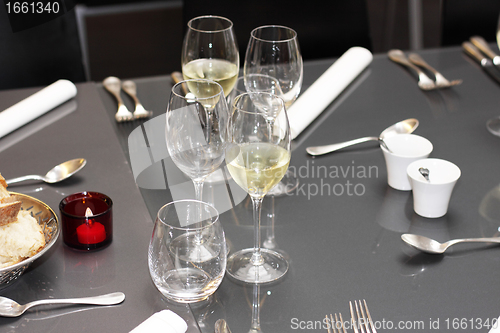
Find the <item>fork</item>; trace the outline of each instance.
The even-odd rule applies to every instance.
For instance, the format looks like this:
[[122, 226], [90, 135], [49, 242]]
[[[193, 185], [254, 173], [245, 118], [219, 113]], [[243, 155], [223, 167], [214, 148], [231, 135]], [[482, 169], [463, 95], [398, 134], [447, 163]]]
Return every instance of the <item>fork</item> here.
[[[362, 333], [377, 333], [375, 328], [369, 311], [365, 299], [362, 306], [361, 300], [359, 302], [354, 300], [354, 309], [352, 302], [349, 302], [352, 324], [355, 333], [359, 333], [358, 326]], [[363, 308], [364, 304], [364, 310]], [[365, 314], [366, 311], [366, 316]]]
[[437, 87], [433, 80], [428, 77], [425, 73], [412, 63], [408, 59], [402, 51], [394, 49], [388, 52], [388, 55], [391, 60], [395, 62], [406, 66], [410, 68], [415, 71], [418, 75], [418, 86], [423, 90], [432, 90], [437, 88]]
[[139, 100], [137, 96], [137, 88], [135, 82], [129, 80], [122, 82], [122, 89], [134, 100], [135, 106], [135, 110], [133, 114], [134, 119], [147, 118], [151, 117], [152, 113], [151, 111], [147, 111], [143, 106]]
[[[326, 322], [330, 322], [330, 323], [327, 327], [328, 333], [347, 333], [345, 328], [343, 319], [340, 313], [339, 313], [337, 318], [337, 314], [336, 313], [334, 318], [331, 313], [329, 319], [327, 314], [326, 316]], [[339, 326], [338, 322], [339, 323], [341, 324]]]
[[111, 76], [106, 78], [103, 82], [104, 87], [115, 97], [118, 103], [118, 109], [115, 115], [116, 122], [130, 121], [134, 119], [133, 113], [128, 110], [124, 104], [122, 99], [120, 95], [121, 87], [121, 80], [116, 77]]
[[415, 53], [411, 53], [408, 57], [411, 62], [416, 65], [424, 68], [428, 70], [434, 74], [435, 78], [435, 83], [438, 88], [445, 88], [461, 84], [463, 80], [454, 80], [450, 82], [450, 81], [446, 79], [443, 75], [431, 66], [419, 55]]

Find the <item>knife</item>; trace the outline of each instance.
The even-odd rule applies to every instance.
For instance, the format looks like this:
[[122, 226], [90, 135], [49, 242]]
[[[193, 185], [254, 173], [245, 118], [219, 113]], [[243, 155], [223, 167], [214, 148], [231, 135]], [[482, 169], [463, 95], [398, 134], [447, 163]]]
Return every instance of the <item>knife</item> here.
[[485, 39], [479, 36], [474, 36], [470, 38], [470, 40], [474, 46], [475, 46], [488, 57], [492, 60], [493, 64], [499, 68], [500, 68], [500, 56], [491, 49]]
[[483, 55], [472, 43], [468, 42], [464, 42], [462, 45], [464, 51], [474, 58], [488, 74], [498, 82], [500, 83], [500, 72], [495, 66], [491, 60]]

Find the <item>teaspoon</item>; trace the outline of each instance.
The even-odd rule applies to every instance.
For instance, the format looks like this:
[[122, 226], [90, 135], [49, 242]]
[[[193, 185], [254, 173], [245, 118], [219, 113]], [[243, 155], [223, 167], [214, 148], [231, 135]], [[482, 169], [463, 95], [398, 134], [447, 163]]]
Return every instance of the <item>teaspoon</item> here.
[[113, 305], [121, 303], [125, 299], [125, 295], [121, 292], [114, 293], [99, 296], [78, 298], [60, 299], [52, 299], [33, 301], [22, 306], [13, 300], [5, 297], [0, 297], [0, 316], [11, 317], [16, 317], [22, 315], [25, 311], [34, 306], [49, 304], [80, 304], [103, 305]]
[[434, 254], [441, 254], [445, 252], [449, 247], [458, 243], [467, 242], [477, 242], [496, 243], [500, 243], [500, 237], [473, 238], [451, 240], [444, 243], [440, 243], [435, 240], [431, 239], [427, 237], [413, 234], [403, 234], [401, 237], [403, 241], [416, 248], [424, 252]]
[[49, 170], [45, 176], [37, 175], [29, 175], [6, 180], [7, 184], [9, 185], [23, 181], [28, 180], [41, 180], [48, 183], [56, 183], [66, 179], [74, 174], [83, 168], [86, 164], [86, 160], [82, 158], [70, 160], [60, 164]]

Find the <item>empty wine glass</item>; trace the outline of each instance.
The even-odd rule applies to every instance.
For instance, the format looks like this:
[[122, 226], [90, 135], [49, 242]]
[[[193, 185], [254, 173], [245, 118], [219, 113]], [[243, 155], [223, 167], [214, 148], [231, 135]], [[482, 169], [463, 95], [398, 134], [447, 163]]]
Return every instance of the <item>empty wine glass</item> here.
[[229, 19], [218, 16], [202, 16], [191, 19], [188, 23], [188, 29], [184, 38], [181, 61], [184, 79], [195, 79], [199, 78], [212, 80], [218, 83], [223, 87], [225, 96], [229, 94], [234, 87], [239, 71], [239, 52], [233, 28], [233, 24]]
[[201, 201], [202, 195], [203, 183], [206, 177], [219, 168], [223, 161], [227, 139], [227, 128], [229, 113], [222, 87], [216, 82], [203, 79], [194, 79], [180, 82], [173, 86], [166, 112], [166, 139], [169, 155], [178, 168], [191, 178], [195, 187], [195, 198]]
[[[261, 248], [260, 219], [261, 214], [262, 200], [269, 190], [279, 183], [288, 168], [291, 154], [290, 145], [290, 130], [284, 102], [281, 98], [273, 94], [265, 92], [249, 92], [237, 96], [233, 105], [233, 111], [229, 124], [229, 142], [226, 149], [226, 165], [234, 181], [250, 195], [253, 204], [254, 232], [254, 247], [250, 249], [243, 249], [232, 254], [228, 259], [227, 271], [229, 275], [240, 281], [251, 283], [264, 283], [274, 281], [283, 276], [288, 269], [288, 263], [282, 255], [273, 250]], [[271, 126], [268, 120], [268, 111], [276, 115]]]
[[225, 273], [226, 263], [226, 242], [224, 233], [217, 210], [210, 204], [194, 200], [178, 200], [165, 205], [158, 212], [148, 252], [148, 263], [151, 277], [158, 290], [167, 298], [177, 302], [185, 303], [196, 302], [205, 299], [215, 292], [222, 280]]
[[[500, 117], [498, 116], [493, 118], [492, 118], [487, 121], [487, 128], [490, 132], [491, 133], [497, 136], [500, 136]], [[500, 16], [498, 22], [496, 36], [497, 44], [500, 50]]]

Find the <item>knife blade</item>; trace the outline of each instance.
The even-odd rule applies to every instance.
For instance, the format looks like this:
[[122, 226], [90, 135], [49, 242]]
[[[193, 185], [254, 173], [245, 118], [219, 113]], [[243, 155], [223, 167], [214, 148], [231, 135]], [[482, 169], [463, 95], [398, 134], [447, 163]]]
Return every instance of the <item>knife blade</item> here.
[[492, 60], [493, 64], [499, 68], [500, 68], [500, 56], [491, 49], [485, 39], [479, 36], [474, 36], [470, 38], [470, 40], [474, 46], [475, 46], [483, 53]]
[[468, 42], [463, 42], [462, 46], [465, 52], [475, 59], [480, 65], [485, 72], [487, 73], [498, 82], [500, 83], [500, 72], [495, 66], [491, 60], [483, 55], [472, 43]]

